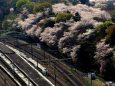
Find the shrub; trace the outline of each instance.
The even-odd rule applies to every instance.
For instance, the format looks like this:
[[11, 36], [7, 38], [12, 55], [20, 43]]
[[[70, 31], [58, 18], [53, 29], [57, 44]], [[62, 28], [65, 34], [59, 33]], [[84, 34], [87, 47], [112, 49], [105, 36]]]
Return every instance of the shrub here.
[[99, 29], [96, 31], [96, 35], [98, 35], [96, 37], [98, 40], [106, 36], [106, 30], [111, 24], [112, 26], [112, 22], [111, 21], [107, 21], [103, 23], [98, 26]]
[[72, 3], [74, 5], [75, 5], [80, 1], [76, 0], [73, 0]]
[[84, 70], [89, 71], [95, 67], [92, 65], [96, 64], [94, 63], [95, 61], [93, 57], [95, 53], [96, 47], [95, 48], [95, 43], [87, 42], [89, 41], [83, 41], [85, 42], [81, 43], [81, 46], [77, 54], [77, 56], [78, 60], [77, 58], [78, 64], [77, 62], [78, 67], [79, 67]]
[[2, 24], [2, 28], [6, 30], [11, 30], [12, 28], [12, 21], [4, 20]]
[[68, 13], [60, 13], [58, 14], [57, 15], [55, 20], [56, 22], [60, 22], [63, 21], [61, 22], [68, 20], [72, 17], [72, 14]]
[[101, 28], [105, 28], [113, 24], [112, 23], [111, 21], [105, 21], [105, 22], [99, 25], [98, 27]]
[[18, 0], [16, 3], [16, 7], [20, 8], [21, 7], [27, 3], [31, 2], [29, 1], [31, 0]]
[[50, 19], [46, 19], [44, 23], [43, 28], [49, 27], [53, 27], [55, 23], [55, 21]]
[[73, 16], [74, 21], [76, 21], [76, 22], [81, 20], [81, 17], [79, 13], [77, 12], [76, 11], [75, 16]]
[[109, 27], [108, 28], [106, 31], [107, 35], [107, 40], [105, 41], [112, 43], [110, 44], [115, 44], [115, 24], [113, 25], [112, 25]]
[[14, 14], [10, 14], [6, 16], [6, 19], [13, 20], [15, 20], [17, 17], [17, 15], [13, 13]]
[[34, 10], [35, 14], [36, 12], [40, 12], [44, 11], [45, 8], [51, 8], [52, 7], [50, 3], [46, 2], [42, 3], [39, 3], [35, 4]]
[[46, 1], [52, 4], [59, 3], [59, 0], [48, 0]]
[[99, 22], [102, 22], [106, 20], [103, 19], [98, 17], [94, 17], [93, 19]]
[[14, 21], [17, 17], [18, 16], [14, 13], [10, 13], [12, 14], [7, 15], [3, 21], [2, 24], [2, 28], [5, 29], [11, 30], [12, 29], [12, 25]]
[[112, 16], [112, 22], [114, 22], [115, 24], [115, 14], [113, 15]]
[[27, 4], [25, 5], [27, 9], [31, 12], [33, 12], [33, 11], [35, 4], [34, 2], [27, 2], [29, 3], [25, 3]]

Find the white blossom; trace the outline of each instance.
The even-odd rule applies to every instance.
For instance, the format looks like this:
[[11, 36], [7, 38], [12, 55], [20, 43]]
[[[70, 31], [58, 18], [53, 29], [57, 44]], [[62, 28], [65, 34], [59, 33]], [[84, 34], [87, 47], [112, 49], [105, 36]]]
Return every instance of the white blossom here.
[[110, 16], [106, 11], [102, 11], [100, 8], [96, 8], [90, 7], [86, 5], [80, 4], [78, 4], [74, 6], [71, 5], [67, 6], [66, 5], [61, 3], [62, 4], [58, 3], [60, 4], [56, 4], [51, 7], [53, 7], [53, 11], [56, 13], [68, 11], [70, 11], [73, 15], [77, 12], [79, 12], [80, 15], [82, 19], [93, 19], [94, 17], [103, 18], [103, 15], [106, 20], [110, 20], [111, 17]]
[[96, 48], [96, 50], [94, 58], [98, 59], [99, 61], [104, 60], [105, 60], [107, 56], [109, 56], [112, 52], [112, 50], [114, 49], [110, 48], [109, 44], [105, 44], [105, 39], [103, 40], [100, 41], [102, 42], [97, 43]]
[[76, 61], [77, 59], [77, 54], [80, 48], [80, 45], [75, 45], [77, 46], [74, 46], [71, 53], [70, 52], [70, 56], [71, 56], [73, 61]]
[[[60, 4], [55, 4], [52, 6], [53, 8], [54, 13], [56, 14], [56, 13], [69, 11], [74, 15], [77, 11], [80, 14], [81, 18], [81, 20], [77, 22], [71, 19], [65, 22], [55, 23], [54, 27], [47, 27], [43, 29], [42, 27], [44, 23], [45, 19], [41, 17], [43, 17], [43, 13], [31, 14], [27, 14], [27, 18], [23, 20], [19, 19], [17, 23], [18, 23], [18, 25], [22, 27], [23, 31], [24, 29], [26, 33], [31, 36], [36, 36], [41, 42], [45, 42], [47, 45], [52, 46], [57, 46], [62, 53], [63, 53], [71, 57], [72, 57], [73, 60], [75, 60], [77, 56], [77, 51], [79, 50], [80, 46], [80, 44], [79, 43], [87, 39], [89, 39], [96, 30], [97, 26], [103, 22], [99, 22], [96, 20], [94, 20], [95, 17], [100, 19], [103, 20], [110, 20], [111, 18], [109, 14], [105, 11], [101, 10], [100, 8], [96, 8], [90, 7], [86, 5], [80, 4], [78, 4], [74, 6], [70, 5], [66, 6], [67, 5], [63, 4], [58, 3]], [[108, 46], [110, 45], [105, 44], [105, 42], [102, 42], [98, 43], [96, 47], [97, 47], [95, 55], [95, 58], [99, 58], [99, 59], [103, 58], [111, 52], [112, 52], [112, 49]], [[52, 18], [55, 19], [55, 17]], [[32, 23], [35, 22], [34, 24]]]
[[51, 28], [52, 27], [49, 27], [45, 28], [44, 32], [42, 32], [40, 36], [40, 40], [43, 42], [45, 42], [49, 45], [55, 45], [58, 41], [58, 35], [60, 31], [62, 31], [61, 27], [57, 27]]
[[30, 29], [26, 30], [26, 33], [29, 35], [34, 36], [35, 34], [36, 28], [37, 30], [37, 25], [33, 25]]

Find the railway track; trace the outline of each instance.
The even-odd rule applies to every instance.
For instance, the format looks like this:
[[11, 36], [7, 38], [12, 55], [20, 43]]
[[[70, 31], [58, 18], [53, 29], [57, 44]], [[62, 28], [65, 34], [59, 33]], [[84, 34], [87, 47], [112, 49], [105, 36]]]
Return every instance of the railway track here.
[[[83, 86], [83, 85], [79, 78], [78, 79], [78, 74], [77, 76], [72, 74], [70, 71], [67, 71], [67, 68], [62, 64], [59, 62], [60, 63], [55, 62], [55, 64], [58, 66], [56, 67], [60, 69], [57, 69], [63, 72], [62, 73], [64, 72], [65, 76], [68, 77], [68, 78], [72, 83], [74, 86], [76, 86], [76, 82], [78, 85], [79, 86]], [[63, 67], [61, 66], [63, 65]]]
[[[56, 78], [56, 80], [57, 86], [67, 86], [58, 78]], [[54, 82], [55, 78], [53, 74], [54, 73], [48, 73], [48, 77], [46, 78], [48, 78], [52, 81], [55, 83], [55, 80]], [[25, 50], [23, 51], [22, 50], [22, 49], [21, 47], [20, 50], [21, 48], [20, 52], [21, 50], [23, 52], [25, 51], [25, 52], [29, 53], [30, 55], [31, 53], [27, 51], [29, 49], [27, 48], [26, 48], [27, 50], [24, 49], [23, 50]], [[34, 58], [37, 58], [41, 56], [37, 56], [33, 55], [34, 59], [34, 60], [38, 60], [36, 59]], [[14, 47], [16, 47], [12, 44], [14, 43], [7, 43], [11, 46]], [[25, 54], [30, 57], [32, 56], [27, 54]], [[43, 59], [38, 59], [40, 60], [41, 60]], [[12, 46], [12, 45], [13, 45], [14, 46]], [[49, 78], [49, 77], [50, 77], [51, 78]]]
[[[28, 77], [29, 78], [33, 81], [32, 82], [36, 83], [35, 84], [35, 86], [40, 86], [38, 85], [43, 86], [51, 86], [51, 84], [49, 82], [45, 81], [43, 77], [41, 77], [41, 75], [32, 67], [28, 64], [27, 63], [26, 61], [25, 61], [20, 57], [14, 53], [10, 54], [5, 53], [4, 55], [8, 58], [14, 63], [22, 70], [23, 70], [23, 71]], [[3, 48], [5, 47], [3, 46], [2, 46]], [[7, 49], [8, 49], [8, 48], [7, 47]]]
[[[72, 86], [83, 86], [83, 85], [79, 78], [80, 77], [77, 73], [76, 76], [70, 73], [70, 71], [66, 69], [66, 67], [61, 63], [63, 62], [56, 62], [56, 68], [61, 74], [62, 72], [64, 76], [71, 82]], [[44, 52], [38, 52], [38, 50], [34, 49], [36, 48], [32, 49], [32, 52], [31, 50], [31, 46], [27, 45], [24, 46], [18, 46], [18, 48], [32, 55], [33, 59], [37, 60], [35, 59], [41, 60], [48, 59], [46, 60], [50, 59], [46, 56], [45, 56]], [[16, 47], [15, 43], [16, 44], [17, 43], [7, 42], [9, 45]], [[19, 45], [23, 45], [22, 44], [18, 42]], [[55, 58], [51, 58], [54, 60], [55, 60]], [[54, 65], [54, 62], [50, 62], [53, 63]], [[45, 58], [44, 59], [44, 57], [45, 57]], [[65, 68], [64, 69], [64, 67], [65, 67]]]
[[17, 84], [10, 78], [12, 77], [8, 77], [10, 76], [0, 67], [0, 86], [17, 86]]
[[[8, 59], [5, 58], [4, 60], [0, 58], [0, 66], [6, 73], [7, 71], [7, 73], [12, 79], [14, 81], [17, 83], [17, 86], [21, 86], [21, 84], [26, 85], [26, 82], [24, 81], [26, 77], [24, 78], [22, 78], [22, 75], [25, 76], [21, 71], [21, 70], [17, 68], [17, 70], [14, 70], [14, 65], [15, 67], [17, 66], [10, 61], [10, 59], [8, 62]], [[20, 77], [20, 75], [21, 75], [21, 76]], [[6, 60], [7, 60], [7, 61], [6, 61]]]

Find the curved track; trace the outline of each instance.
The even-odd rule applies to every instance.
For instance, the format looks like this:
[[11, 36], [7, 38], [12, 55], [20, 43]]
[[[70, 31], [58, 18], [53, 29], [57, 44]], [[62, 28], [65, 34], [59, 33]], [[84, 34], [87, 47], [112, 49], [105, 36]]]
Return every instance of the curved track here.
[[0, 86], [17, 86], [17, 84], [13, 81], [9, 75], [7, 75], [7, 74], [0, 66]]
[[[68, 79], [71, 84], [71, 86], [84, 86], [80, 79], [80, 76], [78, 74], [74, 74], [76, 75], [70, 73], [70, 71], [65, 67], [67, 66], [64, 66], [62, 62], [55, 62], [56, 66], [56, 70], [62, 74], [62, 72], [64, 76]], [[31, 48], [31, 46], [27, 45], [22, 46], [24, 45], [22, 44], [19, 42], [18, 41], [18, 45], [21, 45], [17, 47], [19, 48], [19, 49], [24, 51], [32, 55], [32, 58], [36, 60], [38, 59], [40, 61], [41, 60], [45, 60], [43, 59], [48, 60], [49, 58], [48, 57], [50, 56], [46, 55], [45, 54], [43, 51], [39, 52], [38, 51], [36, 48]], [[17, 43], [7, 42], [9, 45], [16, 47], [15, 43], [16, 44]], [[52, 57], [50, 59], [54, 60], [56, 59]], [[51, 61], [51, 64], [54, 64], [54, 61]]]
[[22, 70], [27, 77], [28, 78], [34, 83], [34, 86], [36, 83], [37, 86], [41, 85], [39, 86], [51, 86], [47, 81], [42, 78], [44, 77], [40, 77], [42, 76], [31, 66], [24, 60], [19, 56], [17, 54], [13, 53], [9, 54], [11, 53], [4, 53], [4, 50], [6, 49], [6, 50], [9, 48], [7, 47], [8, 48], [5, 47], [4, 46], [6, 45], [2, 46], [2, 48], [5, 48], [0, 51], [2, 51], [3, 50], [4, 56], [8, 58], [17, 66]]

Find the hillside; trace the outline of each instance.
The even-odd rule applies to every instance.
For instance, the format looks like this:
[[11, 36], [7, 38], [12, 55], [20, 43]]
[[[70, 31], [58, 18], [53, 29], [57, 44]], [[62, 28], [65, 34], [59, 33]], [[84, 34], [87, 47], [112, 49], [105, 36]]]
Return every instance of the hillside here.
[[[58, 0], [52, 3], [52, 0], [45, 0], [41, 2], [38, 2], [42, 0], [32, 0], [35, 2], [32, 2], [28, 0], [19, 0], [15, 3], [11, 1], [10, 3], [0, 2], [0, 4], [3, 3], [7, 4], [7, 7], [9, 11], [6, 11], [9, 13], [5, 13], [6, 8], [2, 8], [5, 6], [1, 6], [0, 11], [0, 15], [2, 22], [2, 29], [13, 31], [19, 31], [23, 33], [23, 31], [27, 35], [38, 40], [42, 43], [46, 44], [49, 47], [60, 52], [60, 54], [64, 55], [66, 57], [60, 57], [63, 58], [72, 58], [73, 63], [71, 64], [74, 65], [82, 71], [87, 72], [96, 72], [96, 74], [100, 74], [99, 75], [106, 80], [110, 80], [115, 81], [115, 75], [114, 77], [115, 67], [115, 38], [115, 13], [113, 3], [112, 3], [108, 5], [107, 2], [106, 2], [99, 4], [96, 3], [92, 5], [92, 3], [87, 5], [84, 3], [88, 1], [86, 0], [81, 0], [82, 5], [81, 3], [76, 1], [72, 2], [74, 0], [67, 0], [71, 2], [73, 3], [71, 4], [68, 2], [63, 2], [66, 0]], [[6, 14], [7, 15], [3, 18], [4, 14]], [[57, 3], [60, 2], [62, 3]], [[77, 4], [72, 4], [75, 3]]]

